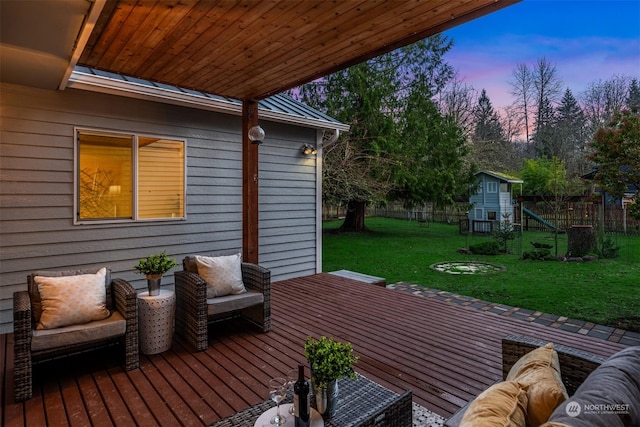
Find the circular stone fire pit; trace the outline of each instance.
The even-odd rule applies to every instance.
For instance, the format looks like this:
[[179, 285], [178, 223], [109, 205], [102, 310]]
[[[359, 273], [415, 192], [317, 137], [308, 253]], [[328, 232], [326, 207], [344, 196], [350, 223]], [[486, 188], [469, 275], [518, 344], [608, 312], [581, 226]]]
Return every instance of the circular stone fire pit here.
[[468, 261], [452, 261], [450, 262], [441, 262], [430, 265], [431, 269], [438, 272], [457, 275], [471, 275], [497, 273], [506, 271], [506, 267], [494, 264], [484, 262]]

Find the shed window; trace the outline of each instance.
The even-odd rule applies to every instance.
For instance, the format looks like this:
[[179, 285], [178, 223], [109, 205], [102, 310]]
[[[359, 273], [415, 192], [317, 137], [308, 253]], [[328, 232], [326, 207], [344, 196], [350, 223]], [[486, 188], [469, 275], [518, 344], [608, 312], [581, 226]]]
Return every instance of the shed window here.
[[487, 219], [490, 220], [495, 220], [497, 219], [497, 215], [496, 211], [488, 211], [487, 214]]
[[168, 138], [76, 129], [76, 197], [77, 207], [76, 222], [157, 220], [158, 219], [182, 219], [185, 215], [185, 141]]
[[498, 183], [496, 182], [487, 182], [487, 192], [490, 193], [497, 193], [498, 189]]

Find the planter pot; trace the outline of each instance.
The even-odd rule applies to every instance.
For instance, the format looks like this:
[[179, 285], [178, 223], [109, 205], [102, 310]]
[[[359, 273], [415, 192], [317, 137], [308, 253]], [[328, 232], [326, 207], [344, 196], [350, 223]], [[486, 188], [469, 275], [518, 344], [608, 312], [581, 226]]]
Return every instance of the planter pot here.
[[160, 295], [160, 289], [161, 279], [162, 275], [158, 274], [154, 274], [156, 275], [147, 275], [147, 280], [149, 295], [152, 296], [156, 296]]
[[327, 388], [314, 388], [317, 411], [324, 417], [331, 417], [335, 414], [337, 406], [339, 389], [337, 380], [330, 382]]

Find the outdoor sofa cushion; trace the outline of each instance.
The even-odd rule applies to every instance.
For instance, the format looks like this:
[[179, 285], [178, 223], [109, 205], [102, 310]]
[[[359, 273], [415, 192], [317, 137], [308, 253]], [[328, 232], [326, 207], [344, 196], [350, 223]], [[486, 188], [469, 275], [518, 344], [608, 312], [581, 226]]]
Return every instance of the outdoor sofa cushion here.
[[527, 386], [515, 381], [503, 381], [495, 384], [480, 394], [468, 408], [460, 424], [460, 427], [495, 426], [496, 427], [508, 427], [525, 426], [525, 416], [527, 404]]
[[[572, 397], [560, 405], [551, 415], [545, 427], [550, 427], [553, 423], [575, 427], [619, 427], [640, 426], [640, 346], [633, 346], [620, 351], [607, 360], [589, 375], [576, 391]], [[566, 407], [570, 405], [574, 406], [568, 411]], [[575, 412], [579, 404], [579, 413]]]
[[559, 361], [553, 343], [549, 343], [544, 346], [538, 348], [521, 357], [511, 369], [506, 378], [507, 381], [517, 381], [528, 386], [527, 393], [528, 401], [526, 415], [528, 426], [538, 426], [546, 422], [557, 406], [569, 397], [562, 381]]

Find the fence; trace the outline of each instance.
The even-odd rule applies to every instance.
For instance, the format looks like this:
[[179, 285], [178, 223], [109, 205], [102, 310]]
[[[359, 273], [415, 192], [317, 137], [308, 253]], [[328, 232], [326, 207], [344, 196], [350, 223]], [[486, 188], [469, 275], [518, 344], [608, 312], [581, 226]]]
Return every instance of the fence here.
[[[538, 216], [564, 230], [568, 229], [573, 225], [590, 225], [598, 231], [603, 226], [605, 232], [610, 233], [631, 234], [640, 235], [640, 221], [631, 218], [627, 210], [620, 206], [604, 205], [594, 202], [568, 202], [561, 204], [558, 210], [553, 205], [542, 202], [524, 202], [522, 206], [533, 212]], [[391, 203], [384, 206], [368, 206], [366, 215], [409, 220], [412, 221], [418, 218], [425, 218], [430, 222], [437, 222], [453, 224], [459, 224], [467, 221], [468, 202], [440, 209], [430, 203], [418, 209], [408, 210], [399, 203]], [[511, 219], [514, 223], [522, 224], [524, 230], [549, 230], [548, 227], [528, 216], [520, 219], [520, 211], [519, 207], [515, 209], [516, 217]], [[323, 216], [324, 220], [342, 218], [346, 213], [346, 208], [342, 206], [323, 206]]]
[[[553, 205], [539, 202], [524, 202], [524, 207], [533, 212], [538, 216], [564, 230], [568, 229], [573, 225], [591, 225], [595, 230], [603, 227], [605, 232], [619, 233], [640, 234], [640, 222], [630, 217], [628, 211], [620, 206], [604, 205], [593, 202], [568, 202], [560, 205], [557, 210]], [[522, 223], [525, 229], [538, 230], [549, 229], [526, 215], [522, 221], [519, 217], [515, 220]]]

